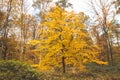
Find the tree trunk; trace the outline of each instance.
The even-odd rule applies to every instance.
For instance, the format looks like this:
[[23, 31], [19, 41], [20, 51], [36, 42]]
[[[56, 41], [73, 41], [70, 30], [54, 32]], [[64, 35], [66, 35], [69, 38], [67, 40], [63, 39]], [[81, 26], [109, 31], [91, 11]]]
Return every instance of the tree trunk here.
[[113, 58], [112, 47], [110, 43], [109, 37], [108, 39], [108, 44], [109, 50], [111, 61], [111, 65], [113, 65]]
[[7, 45], [5, 45], [3, 51], [4, 49], [3, 54], [3, 60], [6, 60], [7, 54]]
[[103, 45], [104, 51], [105, 54], [106, 52], [108, 64], [110, 63], [110, 57], [109, 50], [108, 46], [107, 37], [106, 35], [103, 35], [104, 41], [105, 39], [105, 44]]
[[63, 55], [62, 60], [62, 61], [63, 73], [67, 72], [66, 71], [65, 64], [65, 57]]
[[117, 42], [118, 48], [120, 46], [119, 43], [119, 38], [117, 30], [116, 33]]
[[113, 59], [112, 46], [111, 45], [109, 36], [107, 32], [105, 33], [107, 42], [107, 46], [110, 56], [110, 60], [111, 60], [109, 64], [113, 65]]

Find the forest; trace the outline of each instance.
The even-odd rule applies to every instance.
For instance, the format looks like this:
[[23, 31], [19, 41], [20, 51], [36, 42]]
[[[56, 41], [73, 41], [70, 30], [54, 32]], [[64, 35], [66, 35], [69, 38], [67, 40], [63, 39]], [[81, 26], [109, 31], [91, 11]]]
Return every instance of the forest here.
[[[86, 3], [82, 3], [83, 0], [68, 0], [0, 0], [0, 80], [120, 80], [120, 61], [119, 63], [120, 57], [120, 0], [84, 0]], [[81, 9], [84, 11], [75, 11], [75, 5], [79, 5], [74, 3], [74, 2], [82, 4], [87, 6]]]

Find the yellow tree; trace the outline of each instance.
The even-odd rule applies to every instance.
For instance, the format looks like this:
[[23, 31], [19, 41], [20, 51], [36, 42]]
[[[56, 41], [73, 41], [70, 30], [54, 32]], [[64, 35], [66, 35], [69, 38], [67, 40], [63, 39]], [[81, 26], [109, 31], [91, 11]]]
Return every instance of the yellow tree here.
[[[94, 62], [102, 64], [104, 63], [102, 62], [97, 59], [98, 53], [99, 48], [95, 45], [92, 42], [92, 41], [87, 32], [85, 29], [85, 27], [84, 23], [86, 19], [85, 15], [82, 13], [76, 14], [73, 12], [68, 12], [62, 9], [61, 7], [57, 6], [53, 8], [52, 7], [51, 11], [47, 12], [44, 16], [44, 21], [42, 22], [42, 26], [44, 26], [44, 30], [42, 30], [42, 35], [41, 35], [39, 40], [32, 40], [30, 44], [37, 45], [37, 49], [41, 52], [40, 53], [44, 55], [42, 59], [41, 65], [46, 66], [50, 68], [58, 68], [62, 67], [63, 69], [63, 73], [67, 72], [66, 71], [65, 67], [70, 66], [75, 68], [79, 68], [78, 69], [82, 67], [84, 63], [89, 62]], [[41, 32], [40, 29], [39, 32]]]

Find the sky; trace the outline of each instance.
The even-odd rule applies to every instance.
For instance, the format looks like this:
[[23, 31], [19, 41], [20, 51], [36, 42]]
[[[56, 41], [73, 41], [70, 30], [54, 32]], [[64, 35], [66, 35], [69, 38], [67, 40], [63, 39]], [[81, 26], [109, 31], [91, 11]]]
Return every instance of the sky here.
[[[94, 17], [94, 14], [91, 12], [90, 11], [89, 1], [91, 0], [69, 0], [69, 2], [73, 4], [73, 10], [78, 13], [79, 12], [83, 12], [87, 15]], [[118, 15], [114, 18], [119, 21], [117, 22], [120, 22], [120, 15]], [[112, 0], [108, 0], [110, 1]]]
[[[79, 12], [88, 12], [86, 11], [87, 7], [87, 3], [86, 5], [87, 1], [88, 0], [69, 0], [70, 4], [71, 2], [73, 6], [73, 9], [71, 9], [78, 13]], [[32, 0], [29, 0], [29, 3], [28, 4], [32, 5]], [[29, 12], [32, 13], [33, 10], [31, 9]], [[53, 0], [54, 2], [58, 0]], [[30, 12], [30, 11], [31, 11], [32, 12]]]
[[[73, 6], [73, 10], [76, 12], [86, 12], [85, 9], [86, 7], [87, 9], [87, 4], [86, 6], [87, 0], [69, 0], [69, 1]], [[54, 0], [52, 1], [56, 1], [58, 0]]]
[[[85, 14], [89, 16], [93, 16], [94, 17], [92, 12], [90, 12], [90, 7], [88, 5], [89, 0], [69, 0], [69, 2], [73, 5], [73, 9], [71, 9], [77, 13], [80, 12], [84, 12]], [[34, 13], [33, 8], [30, 10], [29, 9], [29, 13]], [[32, 1], [34, 0], [29, 0], [28, 3], [28, 4], [32, 5]], [[117, 17], [120, 22], [120, 15], [119, 14], [116, 18], [117, 20]], [[57, 1], [59, 0], [53, 0], [53, 2]]]

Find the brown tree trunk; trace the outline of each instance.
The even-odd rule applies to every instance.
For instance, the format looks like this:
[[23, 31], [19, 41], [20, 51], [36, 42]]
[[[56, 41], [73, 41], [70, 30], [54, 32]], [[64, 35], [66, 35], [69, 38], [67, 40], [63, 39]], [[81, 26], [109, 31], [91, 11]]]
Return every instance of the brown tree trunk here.
[[108, 44], [109, 50], [111, 61], [111, 65], [113, 65], [113, 58], [112, 47], [110, 43], [109, 37], [108, 39]]
[[66, 68], [64, 67], [66, 67], [65, 62], [65, 57], [63, 55], [62, 59], [62, 63], [63, 71], [64, 74], [66, 72]]
[[[113, 57], [112, 48], [109, 36], [107, 32], [105, 32], [107, 44], [107, 48], [110, 55], [110, 59], [109, 64], [113, 65]], [[109, 55], [108, 54], [108, 56], [109, 56]]]
[[117, 30], [116, 32], [115, 35], [116, 33], [117, 42], [118, 48], [120, 46], [119, 43], [119, 38]]
[[3, 55], [3, 60], [6, 60], [7, 54], [7, 45], [4, 46]]

